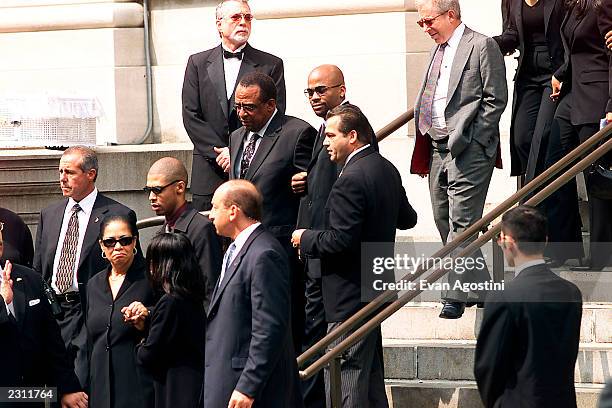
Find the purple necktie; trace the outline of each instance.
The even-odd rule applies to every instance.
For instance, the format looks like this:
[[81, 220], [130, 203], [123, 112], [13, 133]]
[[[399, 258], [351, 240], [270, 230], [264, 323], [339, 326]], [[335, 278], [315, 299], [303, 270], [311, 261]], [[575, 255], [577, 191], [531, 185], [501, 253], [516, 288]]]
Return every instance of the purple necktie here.
[[426, 135], [431, 128], [432, 124], [432, 111], [434, 94], [436, 89], [437, 82], [439, 77], [445, 48], [447, 44], [445, 43], [439, 46], [434, 57], [430, 72], [420, 100], [419, 118], [419, 130], [422, 135]]

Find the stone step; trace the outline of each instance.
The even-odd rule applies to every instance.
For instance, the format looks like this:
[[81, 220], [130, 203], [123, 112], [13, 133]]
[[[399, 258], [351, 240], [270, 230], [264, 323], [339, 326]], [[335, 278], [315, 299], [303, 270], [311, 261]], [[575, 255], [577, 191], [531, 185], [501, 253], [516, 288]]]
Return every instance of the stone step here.
[[[393, 340], [383, 339], [384, 351], [385, 377], [389, 379], [410, 380], [447, 380], [451, 381], [474, 380], [473, 370], [476, 341], [454, 340], [421, 341], [415, 340]], [[611, 376], [610, 367], [612, 367], [612, 343], [581, 343], [577, 360], [575, 372], [575, 381], [582, 383], [588, 383], [603, 384]]]
[[[382, 330], [383, 338], [388, 339], [413, 340], [475, 340], [479, 330], [482, 319], [483, 309], [478, 309], [474, 307], [467, 308], [462, 318], [455, 320], [440, 319], [438, 316], [441, 310], [441, 304], [437, 302], [410, 302], [382, 323]], [[584, 303], [582, 316], [580, 341], [584, 343], [612, 343], [612, 303]]]
[[[429, 381], [407, 380], [386, 380], [386, 389], [389, 402], [391, 408], [482, 408], [483, 406], [474, 381]], [[577, 408], [593, 408], [597, 407], [600, 392], [603, 387], [602, 385], [582, 384], [576, 383]]]

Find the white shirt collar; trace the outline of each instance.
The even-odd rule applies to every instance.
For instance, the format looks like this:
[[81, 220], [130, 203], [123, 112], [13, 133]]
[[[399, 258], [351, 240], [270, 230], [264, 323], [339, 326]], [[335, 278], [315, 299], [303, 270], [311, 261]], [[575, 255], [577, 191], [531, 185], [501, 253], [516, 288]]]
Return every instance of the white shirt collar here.
[[522, 271], [530, 267], [542, 264], [546, 264], [544, 259], [535, 259], [537, 260], [528, 261], [518, 266], [515, 266], [515, 277], [519, 275]]
[[464, 23], [461, 23], [454, 31], [450, 38], [447, 42], [447, 46], [452, 48], [455, 49], [457, 48], [462, 37], [464, 33], [466, 27]]
[[369, 147], [370, 145], [371, 144], [367, 144], [353, 151], [347, 158], [343, 167], [344, 168], [355, 155], [361, 151], [362, 151]]
[[221, 45], [223, 49], [229, 52], [236, 53], [240, 52], [241, 51], [246, 47], [247, 43], [246, 43], [239, 47], [234, 51], [232, 51], [225, 46], [222, 41]]
[[[78, 202], [81, 209], [86, 216], [89, 216], [91, 213], [97, 197], [98, 191], [96, 187], [94, 187], [94, 190], [84, 198]], [[66, 208], [67, 211], [71, 211], [74, 206], [77, 203], [71, 196], [68, 201], [68, 204]]]
[[233, 253], [233, 258], [239, 253], [241, 249], [244, 245], [247, 240], [256, 228], [262, 224], [259, 221], [242, 230], [236, 237], [233, 243], [235, 245], [235, 249]]
[[250, 139], [253, 134], [256, 133], [261, 137], [263, 137], [264, 136], [266, 131], [270, 124], [273, 119], [278, 112], [278, 111], [275, 107], [275, 109], [272, 116], [269, 119], [265, 125], [259, 130], [255, 132], [249, 132], [248, 138]]

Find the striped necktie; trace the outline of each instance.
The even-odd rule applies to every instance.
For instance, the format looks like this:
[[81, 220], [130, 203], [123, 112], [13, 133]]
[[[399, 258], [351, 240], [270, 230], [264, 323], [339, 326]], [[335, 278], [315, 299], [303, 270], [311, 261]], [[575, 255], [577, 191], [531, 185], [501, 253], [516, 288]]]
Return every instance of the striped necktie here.
[[439, 46], [434, 57], [430, 72], [420, 100], [419, 118], [419, 130], [422, 135], [426, 135], [431, 128], [432, 124], [432, 116], [433, 100], [437, 83], [439, 77], [445, 48], [448, 44], [444, 43]]
[[60, 255], [60, 258], [57, 270], [56, 285], [60, 293], [64, 293], [73, 286], [74, 274], [76, 258], [76, 253], [78, 248], [79, 234], [78, 212], [82, 210], [78, 203], [73, 206], [72, 210]]

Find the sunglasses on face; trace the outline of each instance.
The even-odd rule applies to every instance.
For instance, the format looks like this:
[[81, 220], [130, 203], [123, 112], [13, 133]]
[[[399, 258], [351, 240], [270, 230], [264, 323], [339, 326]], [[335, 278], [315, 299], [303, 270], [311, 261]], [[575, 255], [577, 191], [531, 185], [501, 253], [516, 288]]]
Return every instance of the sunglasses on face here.
[[148, 194], [153, 193], [157, 195], [161, 194], [165, 188], [169, 187], [169, 186], [178, 182], [182, 180], [175, 180], [168, 184], [163, 186], [151, 186], [153, 187], [145, 186], [142, 190]]
[[445, 11], [445, 12], [439, 14], [433, 17], [429, 17], [423, 18], [416, 22], [422, 29], [424, 26], [431, 27], [436, 19], [444, 14], [448, 12], [449, 11]]
[[227, 17], [233, 22], [240, 22], [243, 17], [247, 22], [253, 21], [251, 20], [255, 17], [252, 14], [248, 13], [237, 13]]
[[101, 241], [103, 245], [107, 248], [111, 248], [115, 247], [117, 243], [124, 247], [129, 245], [133, 243], [136, 237], [132, 236], [125, 236], [117, 239], [115, 238], [106, 238]]
[[324, 95], [328, 90], [342, 86], [344, 84], [337, 84], [339, 85], [331, 86], [323, 86], [323, 85], [312, 88], [310, 88], [304, 89], [304, 93], [307, 97], [311, 97], [313, 96], [315, 92], [320, 96]]
[[251, 113], [255, 111], [260, 105], [252, 104], [235, 103], [235, 107], [236, 111], [243, 110], [244, 110]]

